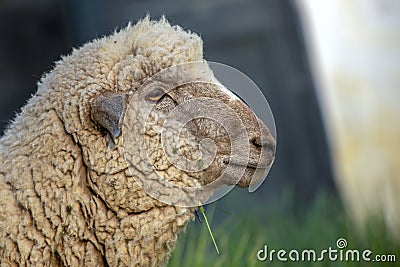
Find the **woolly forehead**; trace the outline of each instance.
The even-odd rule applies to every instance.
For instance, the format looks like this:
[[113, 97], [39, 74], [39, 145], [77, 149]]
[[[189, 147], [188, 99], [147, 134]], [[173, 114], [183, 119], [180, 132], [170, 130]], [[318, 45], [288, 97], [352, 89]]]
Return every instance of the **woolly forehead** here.
[[[171, 26], [164, 18], [159, 21], [152, 21], [147, 17], [133, 26], [129, 25], [125, 28], [103, 41], [105, 50], [109, 54], [116, 53], [114, 64], [111, 72], [107, 77], [112, 79], [114, 86], [114, 91], [126, 92], [132, 89], [139, 89], [143, 82], [159, 72], [168, 68], [184, 63], [195, 62], [203, 60], [203, 43], [200, 37], [194, 33], [184, 31], [180, 26]], [[102, 52], [101, 56], [105, 55]]]
[[180, 26], [171, 26], [164, 17], [158, 21], [152, 21], [147, 17], [140, 21], [132, 28], [128, 26], [125, 33], [120, 37], [124, 38], [127, 43], [132, 45], [134, 50], [137, 55], [143, 55], [151, 61], [154, 59], [155, 66], [169, 67], [173, 65], [181, 63], [201, 60], [203, 57], [203, 43], [200, 37], [194, 33], [184, 31]]

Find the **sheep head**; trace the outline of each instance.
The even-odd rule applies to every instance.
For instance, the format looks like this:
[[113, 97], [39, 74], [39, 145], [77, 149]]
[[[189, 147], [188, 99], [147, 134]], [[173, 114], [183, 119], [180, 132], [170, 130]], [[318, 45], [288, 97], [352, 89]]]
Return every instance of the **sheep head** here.
[[125, 173], [153, 198], [167, 204], [195, 207], [206, 200], [223, 184], [236, 185], [246, 187], [262, 178], [272, 163], [274, 155], [275, 142], [268, 129], [256, 116], [246, 104], [218, 82], [205, 61], [200, 61], [176, 65], [163, 70], [144, 81], [139, 88], [125, 94], [115, 93], [107, 93], [96, 97], [91, 106], [93, 120], [108, 130], [109, 140], [113, 146], [116, 141], [121, 147], [128, 165], [128, 172]]
[[[109, 37], [90, 43], [63, 60], [56, 69], [42, 80], [43, 85], [39, 91], [44, 93], [47, 86], [51, 86], [58, 98], [64, 100], [59, 109], [66, 130], [82, 148], [84, 162], [87, 167], [87, 184], [91, 191], [102, 198], [107, 206], [119, 214], [142, 212], [158, 206], [172, 205], [193, 207], [206, 200], [223, 184], [245, 187], [262, 179], [266, 169], [273, 163], [275, 142], [268, 129], [246, 104], [217, 81], [203, 57], [201, 39], [195, 34], [183, 31], [180, 27], [170, 25], [165, 19], [155, 23], [146, 18], [133, 27], [129, 26]], [[73, 89], [60, 90], [66, 84]]]

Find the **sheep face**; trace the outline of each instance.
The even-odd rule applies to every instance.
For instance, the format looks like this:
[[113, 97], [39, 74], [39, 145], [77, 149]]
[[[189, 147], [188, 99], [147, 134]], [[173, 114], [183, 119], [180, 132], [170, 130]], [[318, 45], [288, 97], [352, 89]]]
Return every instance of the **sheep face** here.
[[100, 97], [101, 101], [95, 101], [93, 117], [109, 130], [110, 135], [120, 147], [130, 170], [125, 173], [134, 178], [129, 181], [136, 183], [155, 199], [168, 204], [188, 206], [197, 206], [199, 202], [205, 202], [221, 184], [245, 186], [261, 181], [274, 160], [275, 141], [268, 129], [256, 116], [246, 104], [223, 86], [216, 79], [205, 61], [179, 65], [163, 70], [145, 81], [140, 88], [125, 95], [115, 94]]
[[[257, 177], [256, 171], [261, 175], [265, 175], [265, 170], [270, 167], [274, 157], [275, 142], [268, 129], [255, 115], [244, 102], [229, 92], [221, 84], [205, 82], [189, 83], [164, 93], [157, 87], [150, 91], [149, 96], [158, 95], [151, 113], [162, 113], [154, 116], [160, 118], [157, 126], [169, 126], [169, 131], [175, 133], [161, 140], [161, 145], [171, 161], [180, 168], [196, 174], [196, 170], [204, 172], [199, 179], [201, 184], [209, 184], [218, 179], [226, 171], [221, 182], [245, 187], [249, 186], [251, 181], [255, 182], [264, 177]], [[179, 135], [183, 138], [194, 139], [194, 145], [186, 145], [193, 150], [178, 152], [183, 147], [176, 148], [180, 141], [171, 137]], [[174, 153], [186, 158], [183, 165], [179, 157], [173, 157]], [[171, 127], [174, 123], [183, 129], [175, 129]], [[149, 124], [147, 129], [154, 132], [154, 128]], [[226, 168], [230, 162], [233, 168]], [[156, 166], [157, 161], [153, 160]]]

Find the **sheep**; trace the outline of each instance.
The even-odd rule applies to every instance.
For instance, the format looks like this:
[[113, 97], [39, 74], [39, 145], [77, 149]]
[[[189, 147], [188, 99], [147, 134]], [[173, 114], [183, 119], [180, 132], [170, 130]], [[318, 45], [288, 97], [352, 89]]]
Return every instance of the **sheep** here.
[[[275, 142], [268, 129], [256, 116], [246, 104], [217, 84], [203, 57], [202, 40], [198, 35], [184, 31], [180, 26], [171, 26], [165, 18], [153, 21], [146, 17], [133, 26], [129, 26], [111, 35], [88, 43], [57, 62], [53, 70], [43, 76], [38, 84], [38, 89], [9, 126], [0, 140], [0, 232], [0, 266], [156, 266], [165, 265], [175, 245], [178, 235], [194, 217], [196, 206], [161, 200], [153, 195], [154, 191], [168, 193], [168, 188], [154, 183], [156, 189], [148, 193], [146, 181], [158, 182], [154, 175], [165, 178], [170, 184], [191, 187], [213, 184], [229, 165], [233, 166], [219, 183], [248, 187], [258, 172], [262, 172], [273, 163]], [[230, 108], [241, 120], [247, 135], [234, 136], [238, 145], [248, 144], [248, 161], [230, 155], [231, 141], [227, 132], [213, 120], [198, 117], [185, 125], [185, 131], [175, 134], [173, 125], [166, 130], [177, 150], [164, 151], [161, 145], [162, 122], [176, 106], [205, 98], [217, 100], [215, 108], [230, 118], [223, 106]], [[169, 162], [166, 153], [184, 155], [191, 162], [200, 162], [197, 139], [212, 138], [216, 147], [215, 158], [197, 171], [188, 171]], [[173, 76], [161, 75], [158, 80], [150, 78], [166, 69], [190, 62], [201, 62], [201, 73], [195, 69], [178, 71]], [[194, 197], [198, 203], [204, 201], [215, 191], [215, 187]], [[178, 77], [187, 82], [182, 85], [174, 84], [168, 91], [163, 87]], [[185, 75], [196, 77], [205, 76], [207, 82], [190, 82]], [[199, 111], [197, 106], [186, 105], [180, 114]], [[147, 107], [151, 107], [145, 126], [140, 119]], [[244, 170], [239, 178], [235, 175], [240, 169]], [[173, 138], [181, 137], [175, 144]]]

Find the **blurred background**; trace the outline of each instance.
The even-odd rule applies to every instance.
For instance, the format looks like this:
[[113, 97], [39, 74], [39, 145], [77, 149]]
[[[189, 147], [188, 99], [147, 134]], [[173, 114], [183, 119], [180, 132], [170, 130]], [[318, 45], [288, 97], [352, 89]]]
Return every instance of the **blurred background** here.
[[[353, 248], [373, 248], [380, 253], [395, 253], [400, 261], [399, 239], [400, 219], [400, 105], [400, 2], [396, 0], [335, 0], [329, 1], [307, 0], [210, 0], [197, 1], [115, 0], [0, 0], [0, 132], [36, 90], [36, 84], [44, 72], [51, 71], [55, 61], [91, 39], [104, 36], [142, 18], [147, 14], [156, 19], [165, 14], [169, 21], [199, 34], [203, 38], [205, 59], [231, 65], [247, 74], [260, 88], [269, 102], [276, 120], [278, 143], [275, 162], [265, 182], [255, 193], [249, 194], [246, 190], [236, 189], [219, 201], [206, 207], [222, 254], [216, 255], [204, 224], [197, 221], [191, 224], [186, 234], [181, 236], [169, 266], [249, 266], [266, 264], [257, 261], [256, 252], [266, 244], [275, 249], [334, 248], [337, 238], [344, 237]], [[339, 263], [322, 262], [324, 266], [335, 265]], [[281, 262], [270, 262], [271, 266], [280, 266]]]

